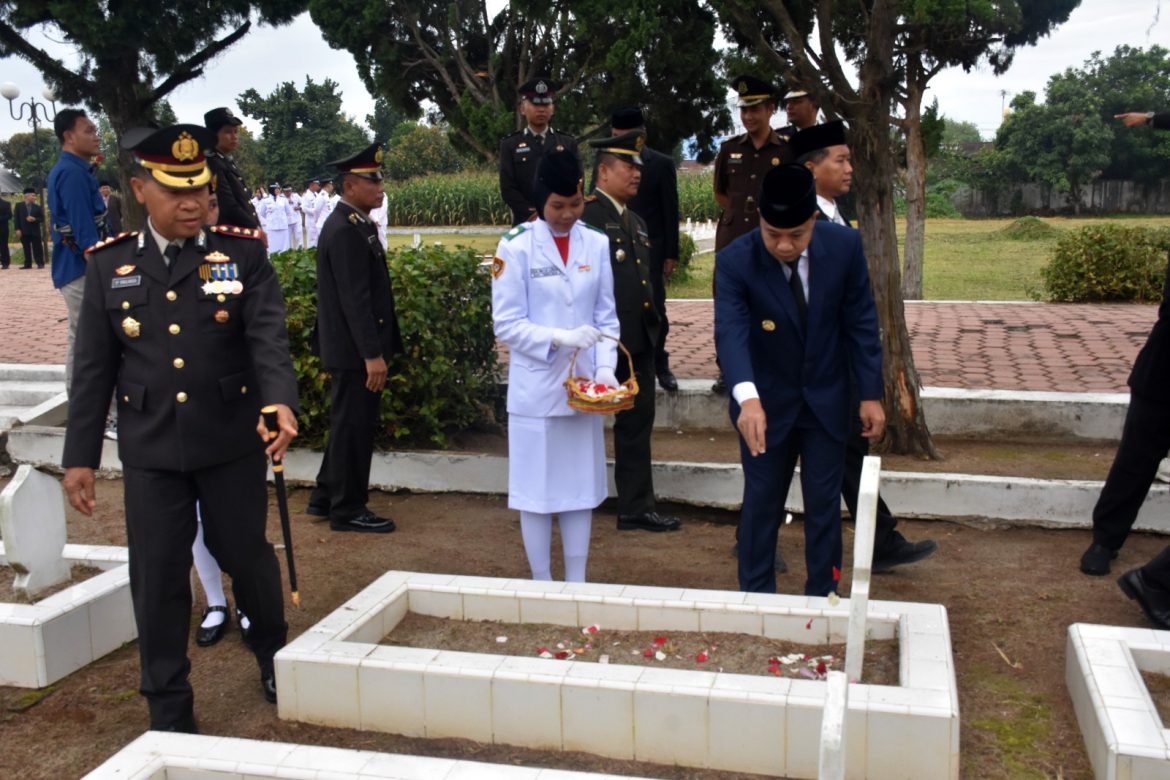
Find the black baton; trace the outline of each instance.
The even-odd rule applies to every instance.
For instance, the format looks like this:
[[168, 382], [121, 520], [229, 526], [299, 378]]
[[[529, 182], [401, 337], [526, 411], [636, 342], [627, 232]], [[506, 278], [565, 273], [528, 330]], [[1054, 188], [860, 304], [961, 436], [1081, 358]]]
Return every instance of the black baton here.
[[[300, 603], [294, 559], [292, 538], [282, 460], [272, 455], [272, 467], [285, 550], [292, 604], [299, 609]], [[269, 441], [274, 440], [278, 437], [277, 406], [267, 406], [260, 409], [269, 434]]]

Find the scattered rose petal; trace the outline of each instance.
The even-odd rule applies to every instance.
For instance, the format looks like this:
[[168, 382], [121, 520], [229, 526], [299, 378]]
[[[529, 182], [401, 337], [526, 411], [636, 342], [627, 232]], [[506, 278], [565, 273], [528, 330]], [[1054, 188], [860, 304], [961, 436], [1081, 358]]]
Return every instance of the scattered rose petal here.
[[833, 565], [832, 570], [832, 574], [834, 582], [839, 582], [841, 578], [841, 571], [839, 567]]
[[786, 513], [785, 522], [786, 525], [791, 524], [794, 518], [792, 514], [790, 513]]
[[811, 630], [814, 618], [810, 618], [806, 625], [806, 630]]
[[505, 636], [497, 636], [496, 638], [496, 642], [502, 644], [507, 642], [509, 637]]
[[540, 653], [544, 653], [548, 652], [548, 648], [542, 646], [537, 648], [538, 655]]
[[807, 678], [812, 679], [817, 679], [816, 674], [810, 670], [803, 667], [799, 669], [800, 675]]
[[780, 669], [778, 665], [773, 664], [768, 666], [768, 672], [774, 675], [780, 676]]
[[592, 644], [590, 643], [586, 643], [584, 647], [585, 647], [586, 650], [591, 649], [592, 649]]
[[556, 645], [558, 649], [565, 649], [565, 645], [562, 641]]
[[654, 645], [660, 647], [668, 641], [667, 637], [656, 637], [654, 640]]
[[707, 652], [700, 652], [695, 656], [695, 660], [699, 663], [704, 663], [708, 661], [709, 657]]
[[664, 661], [667, 657], [665, 653], [659, 650], [655, 655], [656, 660], [660, 661]]
[[826, 675], [827, 671], [826, 663], [822, 661], [817, 663], [816, 669], [816, 673], [822, 676]]
[[600, 629], [600, 625], [594, 624], [589, 626], [581, 629], [583, 634], [596, 634]]
[[717, 667], [717, 672], [721, 673], [724, 671], [723, 667]]
[[647, 658], [653, 657], [654, 655], [654, 650], [650, 648], [648, 648], [643, 652], [643, 656]]
[[549, 659], [549, 658], [553, 658], [553, 655], [546, 650], [547, 651], [542, 651], [539, 655], [539, 657]]
[[570, 653], [566, 651], [559, 651], [555, 654], [555, 658], [559, 660], [563, 660], [569, 657]]
[[577, 648], [572, 652], [577, 655], [581, 655], [585, 653], [586, 652], [584, 648]]
[[831, 592], [827, 597], [829, 605], [832, 607], [838, 606], [841, 600], [839, 596], [836, 592]]

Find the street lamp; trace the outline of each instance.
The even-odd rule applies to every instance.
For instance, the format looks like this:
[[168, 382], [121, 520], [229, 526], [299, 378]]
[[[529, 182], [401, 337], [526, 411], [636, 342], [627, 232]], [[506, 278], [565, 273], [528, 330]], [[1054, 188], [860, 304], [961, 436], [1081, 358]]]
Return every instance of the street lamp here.
[[[42, 212], [45, 218], [41, 231], [41, 240], [45, 259], [50, 260], [50, 253], [47, 241], [48, 216], [46, 212], [44, 197], [46, 178], [37, 131], [41, 122], [51, 123], [56, 116], [55, 93], [49, 86], [42, 89], [42, 96], [52, 104], [52, 115], [50, 116], [48, 106], [31, 97], [25, 102], [13, 104], [20, 96], [20, 90], [15, 83], [6, 82], [0, 85], [0, 93], [8, 102], [11, 117], [17, 121], [27, 120], [33, 129], [33, 142], [38, 174], [41, 178], [38, 189], [38, 197]], [[25, 258], [26, 263], [31, 262], [31, 258]], [[28, 108], [28, 117], [24, 115]]]

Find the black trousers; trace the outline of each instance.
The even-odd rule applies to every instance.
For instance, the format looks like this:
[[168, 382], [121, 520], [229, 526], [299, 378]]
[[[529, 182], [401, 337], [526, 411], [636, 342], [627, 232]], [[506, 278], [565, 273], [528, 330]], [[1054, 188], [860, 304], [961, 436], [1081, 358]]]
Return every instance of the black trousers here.
[[1127, 537], [1152, 484], [1159, 464], [1170, 449], [1170, 404], [1152, 401], [1132, 393], [1120, 443], [1113, 463], [1093, 512], [1093, 537], [1095, 542], [1112, 550], [1120, 549]]
[[265, 456], [261, 450], [231, 462], [191, 472], [182, 472], [123, 467], [132, 598], [139, 638], [142, 694], [147, 698], [152, 730], [186, 722], [193, 714], [193, 694], [188, 678], [190, 663], [186, 653], [190, 631], [192, 596], [190, 587], [191, 549], [196, 533], [196, 501], [200, 507], [206, 545], [223, 570], [230, 575], [236, 603], [250, 618], [249, 642], [263, 672], [271, 670], [274, 655], [287, 639], [279, 565], [266, 536], [268, 498]]
[[[859, 414], [860, 401], [856, 393], [856, 385], [851, 383], [850, 431], [845, 443], [845, 461], [842, 485], [842, 496], [852, 517], [856, 521], [857, 517], [858, 495], [864, 458], [869, 454], [869, 440], [861, 435], [861, 422]], [[894, 540], [894, 533], [897, 521], [879, 494], [876, 509], [876, 525], [874, 541], [874, 555], [878, 557]]]
[[[656, 510], [651, 467], [651, 437], [655, 415], [655, 358], [653, 349], [632, 353], [635, 374], [640, 389], [633, 407], [616, 415], [613, 433], [615, 454], [615, 480], [618, 496], [618, 513], [624, 516], [652, 512]], [[620, 352], [616, 374], [618, 381], [624, 381], [630, 376], [629, 363]]]
[[670, 329], [666, 309], [666, 284], [663, 269], [660, 265], [659, 267], [651, 271], [653, 290], [653, 301], [660, 319], [658, 338], [655, 347], [655, 364], [656, 372], [660, 372], [669, 368], [669, 354], [665, 348], [667, 336]]
[[0, 267], [4, 268], [8, 268], [10, 264], [9, 235], [6, 224], [4, 230], [0, 231]]
[[39, 235], [29, 235], [21, 233], [21, 241], [24, 254], [24, 259], [23, 268], [31, 268], [34, 257], [37, 268], [44, 268], [44, 250], [43, 243]]
[[350, 519], [367, 513], [369, 476], [382, 394], [369, 391], [365, 386], [367, 376], [364, 370], [332, 370], [330, 433], [317, 479], [317, 485], [310, 498], [309, 504], [322, 509], [328, 508], [329, 517], [340, 520]]

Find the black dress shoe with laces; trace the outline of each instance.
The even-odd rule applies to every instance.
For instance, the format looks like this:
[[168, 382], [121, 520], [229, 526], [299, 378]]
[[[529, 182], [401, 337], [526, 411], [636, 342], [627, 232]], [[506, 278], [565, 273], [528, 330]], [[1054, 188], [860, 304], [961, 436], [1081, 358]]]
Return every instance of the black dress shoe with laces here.
[[1122, 591], [1131, 599], [1136, 600], [1148, 619], [1163, 630], [1170, 630], [1170, 592], [1154, 586], [1147, 581], [1139, 568], [1130, 571], [1122, 575], [1118, 580], [1118, 584]]
[[227, 606], [210, 606], [204, 611], [201, 623], [206, 620], [207, 616], [215, 611], [223, 614], [223, 620], [218, 625], [207, 627], [200, 625], [196, 633], [196, 644], [201, 647], [208, 647], [214, 645], [222, 639], [228, 627], [230, 620]]
[[664, 368], [658, 372], [657, 375], [658, 384], [664, 389], [669, 392], [676, 392], [679, 387], [677, 379], [673, 372], [668, 368]]
[[655, 512], [648, 512], [640, 514], [618, 516], [617, 525], [617, 530], [644, 530], [654, 532], [677, 531], [681, 526], [681, 522], [678, 517], [662, 516]]
[[329, 519], [331, 530], [345, 532], [380, 533], [389, 533], [394, 531], [396, 527], [394, 521], [388, 518], [379, 517], [372, 513], [368, 513], [354, 517], [342, 519], [334, 518]]
[[934, 554], [938, 548], [937, 542], [933, 540], [924, 540], [916, 542], [910, 542], [895, 531], [895, 540], [886, 546], [883, 550], [874, 552], [871, 568], [872, 573], [881, 573], [888, 572], [898, 566], [918, 562]]
[[1110, 574], [1110, 561], [1118, 557], [1118, 552], [1093, 542], [1082, 556], [1079, 569], [1084, 573], [1091, 576], [1104, 576]]

